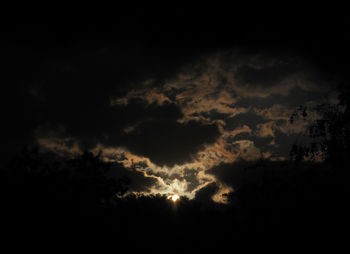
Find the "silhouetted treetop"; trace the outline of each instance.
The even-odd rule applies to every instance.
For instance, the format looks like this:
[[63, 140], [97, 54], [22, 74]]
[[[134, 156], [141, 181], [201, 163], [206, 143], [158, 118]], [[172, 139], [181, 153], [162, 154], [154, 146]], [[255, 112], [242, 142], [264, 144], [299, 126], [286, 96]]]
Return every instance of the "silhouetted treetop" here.
[[[1, 173], [7, 176], [6, 186], [2, 186], [5, 190], [7, 195], [12, 196], [12, 199], [20, 198], [22, 200], [19, 205], [30, 206], [38, 211], [43, 210], [48, 210], [55, 213], [59, 210], [66, 213], [74, 212], [77, 213], [94, 213], [101, 209], [105, 209], [112, 204], [116, 194], [123, 194], [127, 191], [128, 178], [115, 179], [107, 176], [107, 172], [111, 169], [112, 163], [108, 163], [101, 160], [99, 155], [95, 155], [89, 152], [85, 152], [81, 155], [74, 158], [65, 158], [49, 153], [41, 153], [36, 149], [31, 150], [26, 150], [21, 154], [13, 159], [9, 165], [3, 168]], [[122, 169], [122, 165], [117, 164], [113, 164], [115, 170]], [[36, 207], [32, 205], [36, 203]]]
[[291, 116], [290, 121], [292, 124], [296, 116], [301, 115], [305, 118], [307, 117], [307, 110], [313, 110], [318, 113], [320, 117], [308, 127], [307, 132], [308, 137], [311, 138], [310, 144], [306, 146], [294, 145], [291, 151], [292, 158], [299, 161], [307, 157], [313, 159], [322, 158], [327, 162], [331, 162], [338, 169], [348, 161], [348, 157], [350, 153], [350, 112], [349, 108], [350, 104], [349, 95], [349, 88], [343, 85], [339, 86], [340, 92], [338, 98], [339, 102], [337, 104], [325, 103], [320, 104], [313, 108], [312, 109], [302, 106]]

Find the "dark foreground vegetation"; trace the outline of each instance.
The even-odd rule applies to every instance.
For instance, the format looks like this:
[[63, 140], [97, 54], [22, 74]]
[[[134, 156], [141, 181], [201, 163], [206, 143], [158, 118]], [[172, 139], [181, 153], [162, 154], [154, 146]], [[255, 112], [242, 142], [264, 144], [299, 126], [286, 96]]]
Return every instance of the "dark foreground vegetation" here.
[[8, 239], [15, 242], [28, 242], [35, 245], [44, 242], [53, 242], [64, 244], [68, 241], [81, 242], [86, 246], [100, 240], [107, 243], [119, 245], [128, 244], [142, 248], [155, 248], [160, 245], [167, 245], [189, 243], [192, 247], [203, 248], [217, 245], [222, 246], [229, 245], [236, 241], [263, 241], [267, 243], [286, 241], [295, 244], [313, 241], [342, 242], [346, 236], [342, 231], [349, 226], [348, 191], [347, 176], [337, 173], [325, 165], [311, 163], [275, 162], [262, 161], [253, 163], [246, 170], [250, 176], [257, 175], [252, 181], [248, 180], [226, 198], [231, 202], [227, 205], [204, 202], [198, 199], [190, 200], [183, 198], [175, 204], [160, 195], [139, 197], [133, 196], [123, 199], [118, 198], [114, 193], [122, 193], [126, 191], [128, 182], [123, 179], [119, 181], [106, 178], [103, 172], [108, 170], [109, 165], [100, 161], [98, 157], [88, 153], [74, 160], [65, 160], [52, 155], [29, 152], [14, 160], [10, 168], [1, 169], [1, 176], [2, 230]]

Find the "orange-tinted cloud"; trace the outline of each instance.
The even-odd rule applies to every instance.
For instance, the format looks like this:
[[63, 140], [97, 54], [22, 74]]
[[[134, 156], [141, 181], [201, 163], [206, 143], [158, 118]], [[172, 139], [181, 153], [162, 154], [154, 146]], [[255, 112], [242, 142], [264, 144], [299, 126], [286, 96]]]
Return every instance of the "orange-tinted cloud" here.
[[[136, 101], [142, 101], [146, 108], [156, 109], [145, 117], [137, 110], [131, 111], [130, 121], [123, 126], [119, 144], [112, 145], [101, 142], [91, 150], [95, 152], [102, 151], [102, 159], [122, 163], [125, 168], [139, 172], [146, 178], [152, 179], [153, 185], [141, 193], [147, 195], [157, 193], [166, 194], [174, 192], [194, 199], [197, 192], [215, 184], [215, 192], [212, 196], [213, 201], [224, 203], [223, 194], [233, 191], [233, 187], [223, 182], [218, 175], [207, 173], [214, 168], [218, 168], [222, 163], [233, 164], [239, 161], [252, 161], [260, 159], [282, 160], [286, 158], [285, 146], [291, 142], [288, 136], [302, 134], [309, 123], [300, 118], [296, 124], [290, 124], [289, 119], [295, 109], [292, 105], [296, 104], [313, 103], [310, 93], [314, 91], [321, 93], [329, 90], [327, 84], [315, 82], [313, 70], [303, 59], [296, 57], [279, 57], [260, 54], [246, 54], [238, 52], [223, 52], [215, 54], [186, 65], [176, 74], [158, 81], [156, 77], [144, 81], [127, 92], [125, 96], [114, 98], [109, 105], [114, 109], [125, 109]], [[65, 150], [64, 145], [54, 140], [39, 139], [42, 146], [52, 150]], [[293, 103], [286, 103], [295, 91], [304, 95], [293, 97]], [[72, 152], [78, 148], [74, 147], [65, 151]], [[166, 109], [160, 113], [153, 113], [162, 108]], [[166, 112], [175, 112], [173, 116], [168, 116]]]

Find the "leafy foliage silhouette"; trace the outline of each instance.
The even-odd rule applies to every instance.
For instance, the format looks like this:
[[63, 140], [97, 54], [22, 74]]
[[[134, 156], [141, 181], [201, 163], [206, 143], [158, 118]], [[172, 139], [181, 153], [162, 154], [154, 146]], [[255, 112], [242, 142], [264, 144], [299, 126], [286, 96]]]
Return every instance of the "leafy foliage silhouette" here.
[[[342, 83], [339, 87], [340, 93], [338, 97], [338, 103], [336, 104], [325, 103], [317, 105], [313, 110], [319, 114], [321, 117], [308, 127], [307, 134], [311, 141], [309, 145], [300, 145], [294, 144], [291, 151], [291, 157], [296, 161], [300, 161], [307, 157], [313, 160], [320, 159], [333, 165], [333, 169], [338, 171], [344, 169], [348, 163], [348, 157], [350, 153], [350, 110], [349, 87]], [[302, 115], [305, 119], [307, 116], [307, 107], [300, 106], [290, 118], [292, 124], [294, 120], [298, 115]]]

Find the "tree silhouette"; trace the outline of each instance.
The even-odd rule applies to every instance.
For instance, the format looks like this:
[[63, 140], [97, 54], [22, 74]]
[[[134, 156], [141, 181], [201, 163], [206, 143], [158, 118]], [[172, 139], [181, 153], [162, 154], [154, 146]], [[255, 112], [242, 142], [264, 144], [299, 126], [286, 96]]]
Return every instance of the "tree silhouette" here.
[[[108, 163], [101, 160], [99, 155], [94, 155], [89, 152], [85, 152], [81, 155], [73, 159], [63, 158], [53, 154], [47, 153], [40, 153], [37, 148], [30, 150], [24, 150], [21, 155], [15, 157], [9, 165], [0, 171], [6, 178], [6, 182], [2, 187], [4, 190], [3, 194], [7, 196], [7, 200], [16, 200], [16, 206], [21, 206], [28, 210], [32, 210], [33, 214], [49, 212], [65, 214], [92, 214], [102, 212], [110, 207], [116, 194], [124, 194], [127, 190], [128, 179], [116, 179], [107, 177], [107, 173], [110, 169], [113, 163]], [[119, 163], [117, 166], [122, 167]]]
[[[299, 161], [303, 160], [306, 156], [314, 160], [321, 157], [324, 161], [332, 164], [335, 170], [341, 170], [348, 162], [348, 157], [350, 153], [350, 111], [349, 88], [344, 85], [340, 85], [339, 102], [336, 104], [325, 103], [317, 105], [314, 109], [321, 117], [308, 127], [307, 132], [308, 136], [311, 140], [310, 144], [306, 146], [302, 146], [294, 144], [291, 151], [291, 155], [294, 160]], [[293, 123], [295, 118], [299, 115], [302, 115], [305, 119], [307, 116], [307, 108], [302, 106], [290, 117], [290, 122]]]

